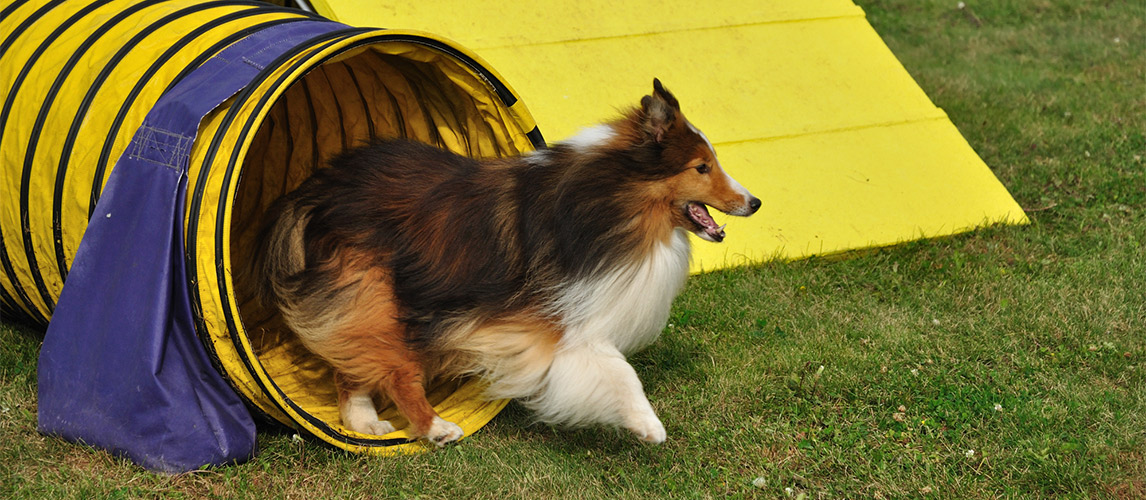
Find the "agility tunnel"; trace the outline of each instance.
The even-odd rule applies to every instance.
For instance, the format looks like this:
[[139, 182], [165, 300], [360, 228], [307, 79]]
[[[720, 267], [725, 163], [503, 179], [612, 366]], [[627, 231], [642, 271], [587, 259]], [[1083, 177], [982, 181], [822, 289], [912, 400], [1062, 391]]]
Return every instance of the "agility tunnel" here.
[[[245, 0], [5, 0], [0, 7], [0, 302], [4, 315], [47, 327], [39, 368], [40, 431], [105, 448], [153, 469], [177, 471], [247, 459], [254, 451], [252, 413], [349, 451], [381, 454], [416, 451], [426, 445], [409, 439], [393, 409], [382, 413], [400, 429], [384, 437], [362, 435], [342, 428], [329, 366], [309, 355], [275, 317], [238, 291], [234, 275], [247, 258], [264, 209], [280, 195], [294, 188], [331, 155], [373, 136], [404, 136], [479, 158], [518, 154], [545, 145], [530, 115], [514, 91], [485, 62], [464, 48], [429, 33], [349, 27], [299, 11]], [[477, 381], [449, 381], [428, 390], [439, 413], [472, 434], [501, 410], [506, 401], [482, 401]]]

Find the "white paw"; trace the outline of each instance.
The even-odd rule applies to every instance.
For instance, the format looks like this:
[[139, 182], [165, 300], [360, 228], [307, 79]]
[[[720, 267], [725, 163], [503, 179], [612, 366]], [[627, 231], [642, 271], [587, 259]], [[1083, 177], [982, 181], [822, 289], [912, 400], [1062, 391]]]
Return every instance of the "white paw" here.
[[377, 420], [368, 424], [368, 431], [364, 432], [367, 434], [377, 435], [381, 436], [396, 431], [395, 427], [388, 421], [384, 420]]
[[388, 421], [375, 419], [374, 420], [358, 422], [354, 422], [349, 425], [350, 429], [356, 432], [371, 435], [381, 436], [395, 431], [395, 427]]
[[463, 431], [458, 425], [435, 416], [432, 424], [425, 437], [438, 446], [444, 446], [444, 445], [458, 440], [463, 437]]
[[625, 427], [631, 431], [642, 441], [653, 444], [659, 444], [664, 442], [667, 438], [667, 434], [663, 425], [656, 416], [650, 414], [631, 419], [626, 423]]

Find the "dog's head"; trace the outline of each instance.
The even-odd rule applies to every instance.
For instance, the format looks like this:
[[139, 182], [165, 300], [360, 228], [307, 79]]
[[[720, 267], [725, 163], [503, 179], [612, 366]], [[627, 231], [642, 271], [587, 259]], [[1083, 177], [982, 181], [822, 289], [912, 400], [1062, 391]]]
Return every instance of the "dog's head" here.
[[724, 171], [711, 144], [705, 135], [685, 118], [681, 112], [678, 100], [655, 78], [653, 93], [643, 97], [637, 117], [646, 142], [654, 144], [653, 149], [657, 151], [659, 166], [668, 176], [663, 182], [672, 211], [673, 225], [692, 232], [705, 240], [720, 242], [724, 237], [723, 226], [718, 225], [710, 215], [708, 207], [712, 207], [724, 213], [739, 216], [747, 216], [757, 212], [762, 202]]

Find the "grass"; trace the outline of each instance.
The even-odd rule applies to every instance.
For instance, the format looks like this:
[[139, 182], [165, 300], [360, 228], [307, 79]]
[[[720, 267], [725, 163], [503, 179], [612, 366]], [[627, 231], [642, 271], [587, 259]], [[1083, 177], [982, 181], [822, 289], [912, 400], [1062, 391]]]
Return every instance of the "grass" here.
[[281, 434], [259, 434], [260, 455], [247, 464], [176, 476], [149, 474], [118, 458], [35, 433], [35, 359], [42, 334], [8, 324], [0, 329], [0, 498], [246, 498], [497, 497], [1024, 498], [1146, 498], [1146, 135], [1146, 6], [1140, 2], [1092, 1], [970, 2], [961, 10], [954, 1], [863, 0], [870, 21], [936, 104], [943, 108], [1032, 218], [1031, 226], [995, 228], [836, 259], [778, 263], [694, 277], [679, 300], [662, 340], [632, 359], [671, 437], [663, 447], [642, 446], [611, 430], [558, 431], [531, 424], [527, 413], [515, 404], [462, 445], [419, 456], [387, 458], [353, 456]]

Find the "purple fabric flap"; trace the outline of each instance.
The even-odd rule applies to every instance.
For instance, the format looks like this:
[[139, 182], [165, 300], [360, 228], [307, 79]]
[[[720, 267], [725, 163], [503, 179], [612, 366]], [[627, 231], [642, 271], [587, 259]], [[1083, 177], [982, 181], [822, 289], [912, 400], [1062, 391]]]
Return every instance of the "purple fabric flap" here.
[[120, 454], [149, 469], [174, 472], [248, 460], [255, 452], [255, 425], [240, 398], [213, 367], [195, 329], [188, 292], [182, 233], [189, 155], [201, 118], [245, 86], [279, 55], [312, 38], [347, 27], [339, 23], [307, 20], [276, 25], [248, 36], [214, 56], [173, 87], [155, 104], [112, 172], [84, 236], [46, 334], [38, 363], [39, 430]]

